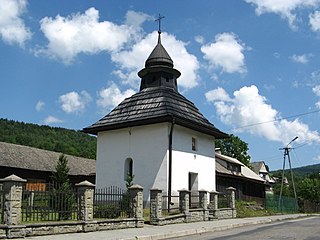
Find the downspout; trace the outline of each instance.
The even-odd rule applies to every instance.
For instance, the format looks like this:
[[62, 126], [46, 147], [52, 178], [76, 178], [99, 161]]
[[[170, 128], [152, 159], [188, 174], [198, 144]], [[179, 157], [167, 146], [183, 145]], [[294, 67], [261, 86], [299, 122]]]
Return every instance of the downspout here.
[[172, 148], [173, 130], [175, 122], [175, 118], [173, 118], [172, 121], [170, 130], [169, 135], [169, 168], [168, 185], [168, 212], [170, 212], [171, 201], [172, 183]]

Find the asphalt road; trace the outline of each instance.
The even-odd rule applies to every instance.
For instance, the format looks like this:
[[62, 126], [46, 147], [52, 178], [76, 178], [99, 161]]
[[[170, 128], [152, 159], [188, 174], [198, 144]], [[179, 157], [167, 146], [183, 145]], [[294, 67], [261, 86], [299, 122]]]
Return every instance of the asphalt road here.
[[219, 232], [207, 233], [199, 235], [195, 235], [184, 237], [178, 238], [174, 238], [174, 240], [186, 240], [190, 239], [195, 240], [212, 240], [210, 239], [219, 240], [281, 240], [320, 240], [320, 216], [316, 217], [273, 223], [264, 225], [243, 227]]

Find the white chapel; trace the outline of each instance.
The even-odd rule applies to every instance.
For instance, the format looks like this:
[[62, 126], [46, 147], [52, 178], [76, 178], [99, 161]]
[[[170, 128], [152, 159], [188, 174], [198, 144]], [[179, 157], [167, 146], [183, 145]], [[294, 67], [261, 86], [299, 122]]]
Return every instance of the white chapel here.
[[173, 62], [161, 42], [161, 31], [159, 31], [158, 42], [145, 63], [145, 68], [138, 72], [138, 76], [141, 78], [140, 91], [125, 100], [104, 117], [92, 125], [83, 129], [84, 132], [97, 135], [96, 184], [97, 189], [113, 185], [125, 188], [125, 181], [128, 175], [134, 176], [134, 183], [141, 185], [144, 189], [144, 200], [149, 199], [149, 189], [161, 189], [169, 194], [184, 189], [195, 191], [202, 189], [209, 191], [216, 190], [215, 163], [215, 149], [214, 140], [224, 138], [228, 136], [218, 129], [201, 114], [194, 104], [179, 93], [177, 83], [180, 73], [174, 66]]

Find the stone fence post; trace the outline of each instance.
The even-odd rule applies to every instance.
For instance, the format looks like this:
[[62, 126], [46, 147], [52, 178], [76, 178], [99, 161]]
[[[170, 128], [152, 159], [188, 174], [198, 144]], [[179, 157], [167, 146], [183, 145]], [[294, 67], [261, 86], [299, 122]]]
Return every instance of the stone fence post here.
[[189, 213], [190, 197], [190, 191], [186, 190], [187, 189], [183, 189], [179, 191], [179, 209], [181, 213], [185, 214], [187, 223], [189, 220]]
[[83, 221], [92, 221], [93, 219], [93, 209], [94, 193], [94, 189], [95, 185], [87, 181], [83, 181], [74, 185], [78, 188], [77, 189], [79, 201], [79, 209], [78, 220]]
[[211, 210], [217, 210], [218, 208], [218, 194], [220, 194], [216, 191], [211, 191], [209, 194], [209, 204], [208, 208]]
[[144, 223], [143, 212], [143, 187], [139, 185], [136, 184], [129, 187], [130, 198], [132, 205], [132, 216], [129, 217], [137, 218], [136, 219], [136, 227], [143, 227]]
[[11, 175], [5, 178], [1, 179], [0, 178], [0, 182], [3, 182], [4, 201], [3, 218], [3, 223], [9, 225], [19, 225], [21, 222], [21, 216], [22, 194], [22, 184], [27, 181], [15, 175]]
[[232, 217], [235, 218], [236, 216], [236, 209], [235, 202], [236, 198], [235, 197], [235, 193], [236, 189], [232, 187], [229, 187], [226, 189], [228, 194], [229, 194], [229, 205], [232, 210]]
[[158, 225], [159, 224], [159, 220], [162, 219], [162, 199], [163, 195], [162, 194], [162, 190], [158, 189], [151, 189], [150, 192], [150, 223]]
[[199, 198], [200, 208], [204, 209], [203, 210], [203, 220], [206, 221], [209, 219], [208, 202], [208, 191], [204, 190], [200, 190], [199, 193]]

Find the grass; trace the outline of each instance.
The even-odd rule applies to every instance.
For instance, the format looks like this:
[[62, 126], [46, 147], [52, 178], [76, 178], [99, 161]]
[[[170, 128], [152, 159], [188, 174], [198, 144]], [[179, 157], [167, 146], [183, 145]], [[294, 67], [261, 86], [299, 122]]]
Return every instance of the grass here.
[[251, 217], [256, 217], [273, 215], [276, 213], [269, 211], [268, 211], [264, 209], [260, 209], [255, 202], [248, 202], [240, 201], [236, 201], [237, 216], [238, 218]]

